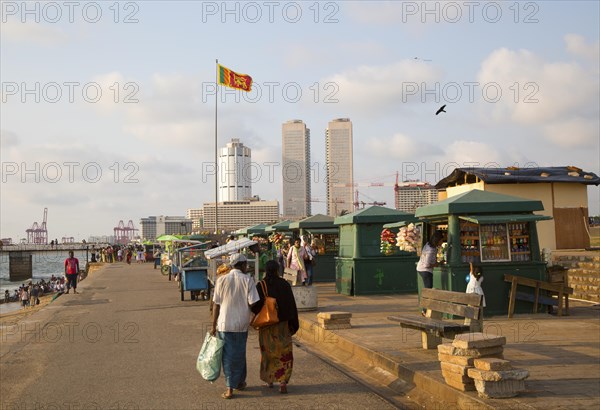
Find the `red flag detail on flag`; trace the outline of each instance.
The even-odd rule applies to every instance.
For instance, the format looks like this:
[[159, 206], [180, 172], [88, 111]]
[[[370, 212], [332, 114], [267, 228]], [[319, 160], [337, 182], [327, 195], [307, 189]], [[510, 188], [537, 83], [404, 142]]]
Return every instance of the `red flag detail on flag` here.
[[232, 88], [237, 89], [244, 91], [249, 92], [251, 91], [252, 81], [252, 77], [248, 75], [244, 74], [240, 74], [233, 71], [219, 64], [218, 67], [218, 80], [219, 84]]

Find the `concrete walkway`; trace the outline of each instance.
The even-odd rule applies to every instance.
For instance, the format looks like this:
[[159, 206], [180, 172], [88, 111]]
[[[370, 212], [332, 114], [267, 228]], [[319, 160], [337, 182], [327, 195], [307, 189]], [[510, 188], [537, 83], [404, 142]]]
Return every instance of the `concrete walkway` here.
[[[527, 391], [515, 398], [499, 400], [480, 399], [475, 392], [461, 392], [446, 385], [442, 377], [436, 351], [422, 350], [420, 332], [407, 329], [387, 320], [387, 316], [395, 314], [417, 314], [417, 295], [365, 296], [352, 297], [336, 294], [334, 284], [317, 284], [319, 310], [301, 313], [302, 331], [299, 335], [304, 342], [351, 369], [362, 371], [374, 381], [378, 379], [388, 386], [387, 391], [396, 397], [409, 396], [428, 408], [466, 408], [477, 409], [494, 408], [543, 409], [600, 409], [600, 306], [571, 300], [570, 315], [561, 317], [548, 314], [516, 315], [511, 319], [504, 317], [487, 318], [484, 323], [484, 334], [505, 336], [507, 340], [504, 352], [505, 359], [512, 361], [513, 367], [527, 369], [531, 373], [526, 382]], [[316, 315], [320, 311], [344, 311], [353, 313], [351, 329], [327, 331], [318, 328]]]
[[[149, 264], [131, 265], [116, 263], [92, 273], [80, 286], [80, 294], [63, 295], [46, 307], [21, 320], [4, 317], [0, 321], [0, 409], [223, 409], [282, 408], [305, 409], [383, 409], [387, 408], [468, 409], [508, 408], [515, 409], [600, 409], [600, 306], [571, 300], [570, 316], [558, 317], [544, 314], [486, 318], [484, 329], [487, 334], [506, 336], [505, 356], [515, 367], [528, 369], [527, 391], [516, 398], [501, 400], [480, 400], [475, 392], [462, 393], [444, 384], [436, 352], [421, 350], [420, 334], [387, 321], [388, 314], [417, 313], [417, 295], [373, 296], [350, 297], [334, 293], [334, 284], [317, 284], [319, 311], [347, 311], [353, 313], [352, 330], [322, 331], [316, 324], [317, 311], [301, 312], [301, 329], [296, 337], [294, 372], [287, 397], [262, 386], [258, 376], [260, 356], [256, 331], [250, 331], [248, 343], [248, 389], [229, 402], [219, 398], [224, 388], [222, 377], [214, 385], [202, 380], [195, 369], [195, 360], [210, 322], [207, 302], [180, 301], [176, 283], [170, 282]], [[324, 360], [311, 354], [318, 353]]]
[[225, 388], [223, 376], [213, 384], [203, 380], [195, 369], [196, 359], [204, 337], [211, 323], [207, 301], [189, 301], [189, 292], [182, 303], [176, 282], [170, 282], [149, 264], [129, 265], [117, 262], [90, 274], [78, 287], [80, 293], [63, 295], [41, 310], [21, 315], [0, 316], [0, 410], [83, 410], [109, 409], [113, 410], [232, 409], [314, 409], [331, 410], [354, 409], [390, 409], [407, 406], [391, 404], [352, 378], [302, 348], [294, 347], [294, 368], [287, 395], [279, 394], [277, 390], [263, 387], [259, 377], [260, 354], [257, 331], [250, 330], [247, 344], [248, 388], [228, 401], [220, 397]]

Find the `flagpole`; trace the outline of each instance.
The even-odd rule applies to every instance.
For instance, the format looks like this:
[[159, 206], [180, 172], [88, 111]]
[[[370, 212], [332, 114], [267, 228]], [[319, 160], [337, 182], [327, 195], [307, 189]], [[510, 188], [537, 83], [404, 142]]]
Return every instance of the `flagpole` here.
[[218, 143], [217, 124], [218, 118], [217, 114], [218, 100], [218, 80], [219, 70], [218, 59], [216, 59], [216, 63], [215, 94], [215, 234], [218, 235], [219, 234], [218, 223]]

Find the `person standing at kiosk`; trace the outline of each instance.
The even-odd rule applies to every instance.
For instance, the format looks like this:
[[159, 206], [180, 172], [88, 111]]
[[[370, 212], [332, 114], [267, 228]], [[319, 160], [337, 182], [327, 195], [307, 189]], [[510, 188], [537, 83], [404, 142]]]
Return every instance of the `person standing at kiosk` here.
[[437, 259], [437, 248], [441, 245], [443, 238], [441, 231], [436, 231], [425, 244], [421, 253], [420, 259], [417, 265], [417, 271], [423, 280], [423, 288], [433, 288], [433, 267], [438, 266]]

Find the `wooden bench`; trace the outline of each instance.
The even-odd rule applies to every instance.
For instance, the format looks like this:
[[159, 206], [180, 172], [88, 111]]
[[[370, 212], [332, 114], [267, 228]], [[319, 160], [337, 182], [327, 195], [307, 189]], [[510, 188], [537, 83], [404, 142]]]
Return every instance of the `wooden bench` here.
[[[477, 294], [423, 288], [421, 292], [420, 307], [427, 309], [425, 316], [389, 316], [388, 320], [399, 322], [401, 327], [421, 330], [423, 349], [436, 349], [438, 345], [442, 343], [442, 338], [453, 338], [458, 334], [469, 332], [483, 331], [482, 301], [483, 297]], [[449, 314], [464, 317], [465, 323], [459, 323], [441, 319], [444, 314]]]
[[[504, 274], [504, 281], [511, 283], [511, 287], [509, 299], [508, 318], [512, 318], [514, 312], [516, 299], [524, 300], [533, 302], [533, 313], [537, 313], [538, 303], [557, 306], [557, 314], [562, 317], [563, 311], [563, 303], [565, 307], [565, 314], [568, 315], [568, 309], [569, 305], [568, 296], [573, 293], [573, 289], [562, 283], [552, 283], [514, 275]], [[534, 288], [533, 295], [517, 291], [518, 285]], [[557, 300], [540, 294], [539, 290], [544, 290], [558, 294]]]

